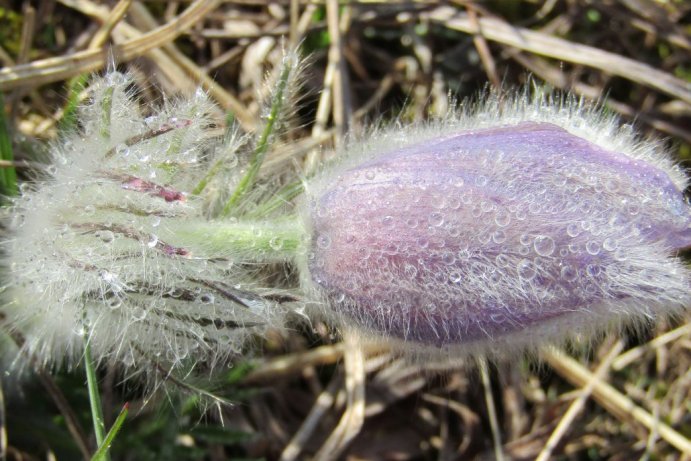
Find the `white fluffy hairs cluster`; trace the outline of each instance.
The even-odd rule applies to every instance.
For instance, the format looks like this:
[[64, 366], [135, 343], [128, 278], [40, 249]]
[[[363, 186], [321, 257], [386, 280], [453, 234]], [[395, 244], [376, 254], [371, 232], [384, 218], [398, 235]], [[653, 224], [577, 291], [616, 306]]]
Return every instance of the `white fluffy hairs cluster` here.
[[389, 342], [411, 357], [454, 359], [471, 356], [509, 356], [574, 339], [587, 341], [607, 331], [640, 326], [660, 316], [676, 315], [691, 305], [691, 273], [677, 253], [691, 245], [691, 208], [683, 195], [689, 180], [660, 142], [644, 139], [599, 106], [568, 96], [547, 96], [525, 90], [513, 96], [491, 93], [483, 103], [453, 110], [440, 119], [409, 127], [397, 124], [349, 141], [331, 164], [309, 182], [301, 209], [303, 222], [311, 239], [310, 252], [302, 262], [302, 286], [321, 302], [321, 313], [370, 340]]
[[149, 115], [142, 115], [129, 75], [113, 71], [94, 79], [88, 89], [88, 100], [79, 113], [80, 128], [53, 143], [51, 163], [35, 182], [24, 183], [10, 210], [2, 260], [6, 272], [2, 310], [11, 328], [24, 338], [23, 349], [38, 365], [47, 367], [72, 366], [82, 359], [85, 341], [89, 342], [95, 360], [120, 366], [132, 372], [156, 373], [152, 362], [172, 369], [201, 362], [209, 369], [248, 348], [248, 338], [280, 323], [283, 314], [275, 304], [262, 297], [263, 289], [255, 285], [252, 270], [243, 266], [244, 261], [225, 254], [219, 258], [200, 247], [182, 246], [177, 240], [177, 230], [218, 218], [218, 202], [227, 199], [239, 177], [236, 152], [252, 143], [245, 136], [233, 135], [222, 139], [210, 136], [212, 104], [202, 90], [190, 98], [168, 101]]
[[446, 138], [461, 132], [514, 125], [524, 122], [550, 123], [560, 127], [575, 135], [613, 152], [620, 152], [633, 158], [648, 162], [669, 174], [677, 187], [682, 190], [689, 186], [689, 178], [679, 164], [675, 162], [661, 140], [651, 137], [643, 138], [631, 124], [624, 124], [617, 115], [608, 111], [603, 104], [565, 93], [553, 92], [546, 88], [535, 87], [535, 82], [530, 79], [530, 85], [521, 89], [505, 88], [483, 92], [474, 100], [468, 100], [461, 103], [451, 100], [445, 113], [427, 120], [410, 123], [399, 121], [374, 127], [359, 135], [354, 135], [346, 139], [329, 163], [324, 165], [317, 179], [311, 182], [311, 189], [316, 191], [339, 175], [341, 171], [377, 157], [384, 153], [415, 144]]

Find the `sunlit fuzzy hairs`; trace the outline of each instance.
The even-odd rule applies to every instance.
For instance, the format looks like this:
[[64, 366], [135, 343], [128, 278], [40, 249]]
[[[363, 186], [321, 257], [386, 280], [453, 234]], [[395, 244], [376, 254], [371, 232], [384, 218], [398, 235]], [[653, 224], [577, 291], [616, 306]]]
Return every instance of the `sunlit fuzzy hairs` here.
[[689, 179], [658, 143], [637, 138], [629, 128], [597, 107], [571, 97], [531, 96], [525, 91], [513, 97], [495, 95], [471, 110], [453, 112], [443, 119], [418, 126], [399, 126], [382, 130], [350, 143], [334, 162], [308, 183], [300, 214], [310, 239], [309, 251], [301, 262], [304, 289], [321, 301], [321, 312], [342, 326], [372, 340], [389, 342], [408, 355], [427, 357], [507, 356], [569, 339], [590, 338], [602, 332], [680, 312], [691, 303], [691, 272], [676, 254], [691, 245], [691, 207], [683, 195]]
[[[142, 116], [129, 74], [110, 72], [94, 79], [88, 89], [89, 99], [79, 113], [80, 129], [66, 134], [52, 146], [52, 162], [35, 182], [22, 184], [20, 196], [14, 200], [6, 225], [8, 236], [4, 244], [2, 261], [5, 271], [2, 311], [10, 327], [24, 339], [23, 350], [40, 366], [72, 366], [82, 359], [85, 341], [89, 342], [95, 360], [118, 365], [132, 373], [152, 373], [202, 362], [205, 370], [246, 351], [249, 339], [263, 334], [266, 329], [281, 326], [285, 310], [276, 299], [283, 287], [263, 286], [256, 276], [257, 262], [263, 259], [261, 245], [235, 245], [240, 250], [209, 254], [200, 242], [205, 237], [188, 230], [191, 224], [231, 221], [221, 215], [223, 206], [237, 189], [249, 164], [262, 135], [242, 135], [230, 128], [225, 138], [213, 137], [212, 104], [202, 90], [190, 98], [167, 102], [150, 115]], [[281, 64], [282, 74], [273, 86], [283, 88], [281, 95], [273, 90], [267, 112], [289, 98], [290, 82], [297, 77], [298, 56], [288, 53]]]
[[[97, 361], [119, 364], [134, 373], [202, 363], [205, 370], [242, 353], [249, 338], [261, 338], [268, 327], [282, 327], [286, 312], [295, 310], [331, 320], [340, 328], [389, 343], [405, 354], [444, 357], [511, 354], [574, 336], [588, 337], [609, 329], [679, 311], [690, 303], [690, 272], [676, 254], [691, 245], [691, 209], [683, 194], [688, 180], [659, 144], [642, 140], [600, 109], [573, 98], [532, 97], [525, 91], [513, 97], [493, 96], [473, 109], [454, 111], [436, 121], [379, 129], [350, 142], [312, 178], [284, 178], [283, 187], [268, 179], [256, 188], [258, 172], [275, 136], [301, 62], [291, 53], [284, 60], [258, 132], [251, 136], [232, 131], [222, 139], [211, 136], [211, 105], [202, 91], [189, 100], [169, 103], [149, 117], [140, 116], [128, 76], [114, 72], [94, 81], [81, 117], [82, 130], [56, 142], [46, 179], [24, 187], [13, 205], [3, 261], [7, 271], [3, 312], [11, 327], [26, 338], [25, 348], [41, 365], [75, 364], [88, 340]], [[299, 274], [300, 286], [292, 286], [284, 265], [293, 265]], [[280, 206], [305, 190], [295, 207]]]

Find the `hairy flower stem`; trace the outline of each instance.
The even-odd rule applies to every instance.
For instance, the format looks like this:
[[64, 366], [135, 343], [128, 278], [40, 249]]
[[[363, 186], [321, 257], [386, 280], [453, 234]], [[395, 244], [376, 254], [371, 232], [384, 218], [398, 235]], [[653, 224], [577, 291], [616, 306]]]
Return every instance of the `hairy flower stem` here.
[[[89, 335], [87, 330], [84, 335], [84, 362], [86, 373], [88, 390], [96, 442], [98, 447], [102, 446], [105, 439], [105, 424], [95, 368], [91, 352]], [[111, 460], [107, 453], [101, 458], [105, 461]]]
[[176, 226], [174, 238], [176, 245], [188, 249], [192, 256], [221, 257], [257, 262], [275, 262], [292, 260], [302, 249], [305, 232], [297, 217], [286, 217], [274, 220], [256, 221], [246, 221], [228, 220], [190, 223]]

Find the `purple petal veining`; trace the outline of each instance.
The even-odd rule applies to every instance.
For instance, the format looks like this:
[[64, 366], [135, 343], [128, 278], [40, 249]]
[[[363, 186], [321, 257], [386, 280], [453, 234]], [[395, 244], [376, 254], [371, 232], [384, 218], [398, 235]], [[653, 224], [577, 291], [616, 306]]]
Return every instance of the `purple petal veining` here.
[[338, 313], [367, 330], [397, 338], [439, 346], [470, 343], [524, 333], [555, 338], [565, 329], [593, 329], [629, 315], [650, 316], [661, 303], [681, 304], [689, 300], [689, 272], [673, 255], [675, 251], [691, 246], [691, 208], [666, 171], [648, 162], [605, 149], [552, 124], [526, 122], [513, 126], [470, 131], [390, 151], [340, 173], [335, 180], [312, 195], [309, 206], [312, 247], [308, 263], [311, 280]]

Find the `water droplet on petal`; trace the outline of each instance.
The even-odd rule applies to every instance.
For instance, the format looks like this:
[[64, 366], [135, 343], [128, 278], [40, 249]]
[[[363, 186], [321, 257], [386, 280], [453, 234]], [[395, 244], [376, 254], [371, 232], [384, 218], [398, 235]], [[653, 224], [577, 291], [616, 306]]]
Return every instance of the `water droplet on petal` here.
[[537, 273], [536, 268], [533, 262], [526, 259], [523, 259], [518, 263], [517, 268], [519, 276], [523, 279], [527, 281], [534, 279]]
[[593, 240], [586, 242], [586, 250], [589, 254], [593, 255], [597, 255], [600, 251], [600, 244], [597, 242]]
[[617, 249], [618, 247], [618, 242], [612, 238], [606, 238], [603, 242], [603, 243], [602, 247], [607, 251], [613, 251]]
[[495, 215], [495, 222], [498, 226], [503, 227], [505, 227], [509, 225], [511, 220], [511, 215], [505, 210], [499, 209]]
[[555, 244], [554, 240], [550, 237], [541, 235], [536, 237], [534, 241], [534, 248], [537, 254], [541, 256], [550, 256], [554, 252], [555, 248]]
[[442, 214], [437, 212], [434, 212], [430, 214], [428, 218], [429, 224], [436, 227], [441, 226], [444, 222], [444, 218]]
[[331, 237], [325, 234], [322, 234], [317, 237], [317, 246], [322, 249], [327, 249], [329, 248], [331, 244]]
[[506, 235], [504, 231], [500, 230], [498, 230], [493, 233], [492, 238], [492, 239], [495, 243], [499, 244], [503, 243], [506, 239]]
[[573, 266], [567, 265], [561, 268], [561, 277], [567, 282], [571, 282], [575, 281], [578, 277], [578, 272]]
[[575, 223], [570, 223], [567, 227], [567, 234], [571, 237], [576, 237], [581, 233], [581, 229], [579, 225]]

